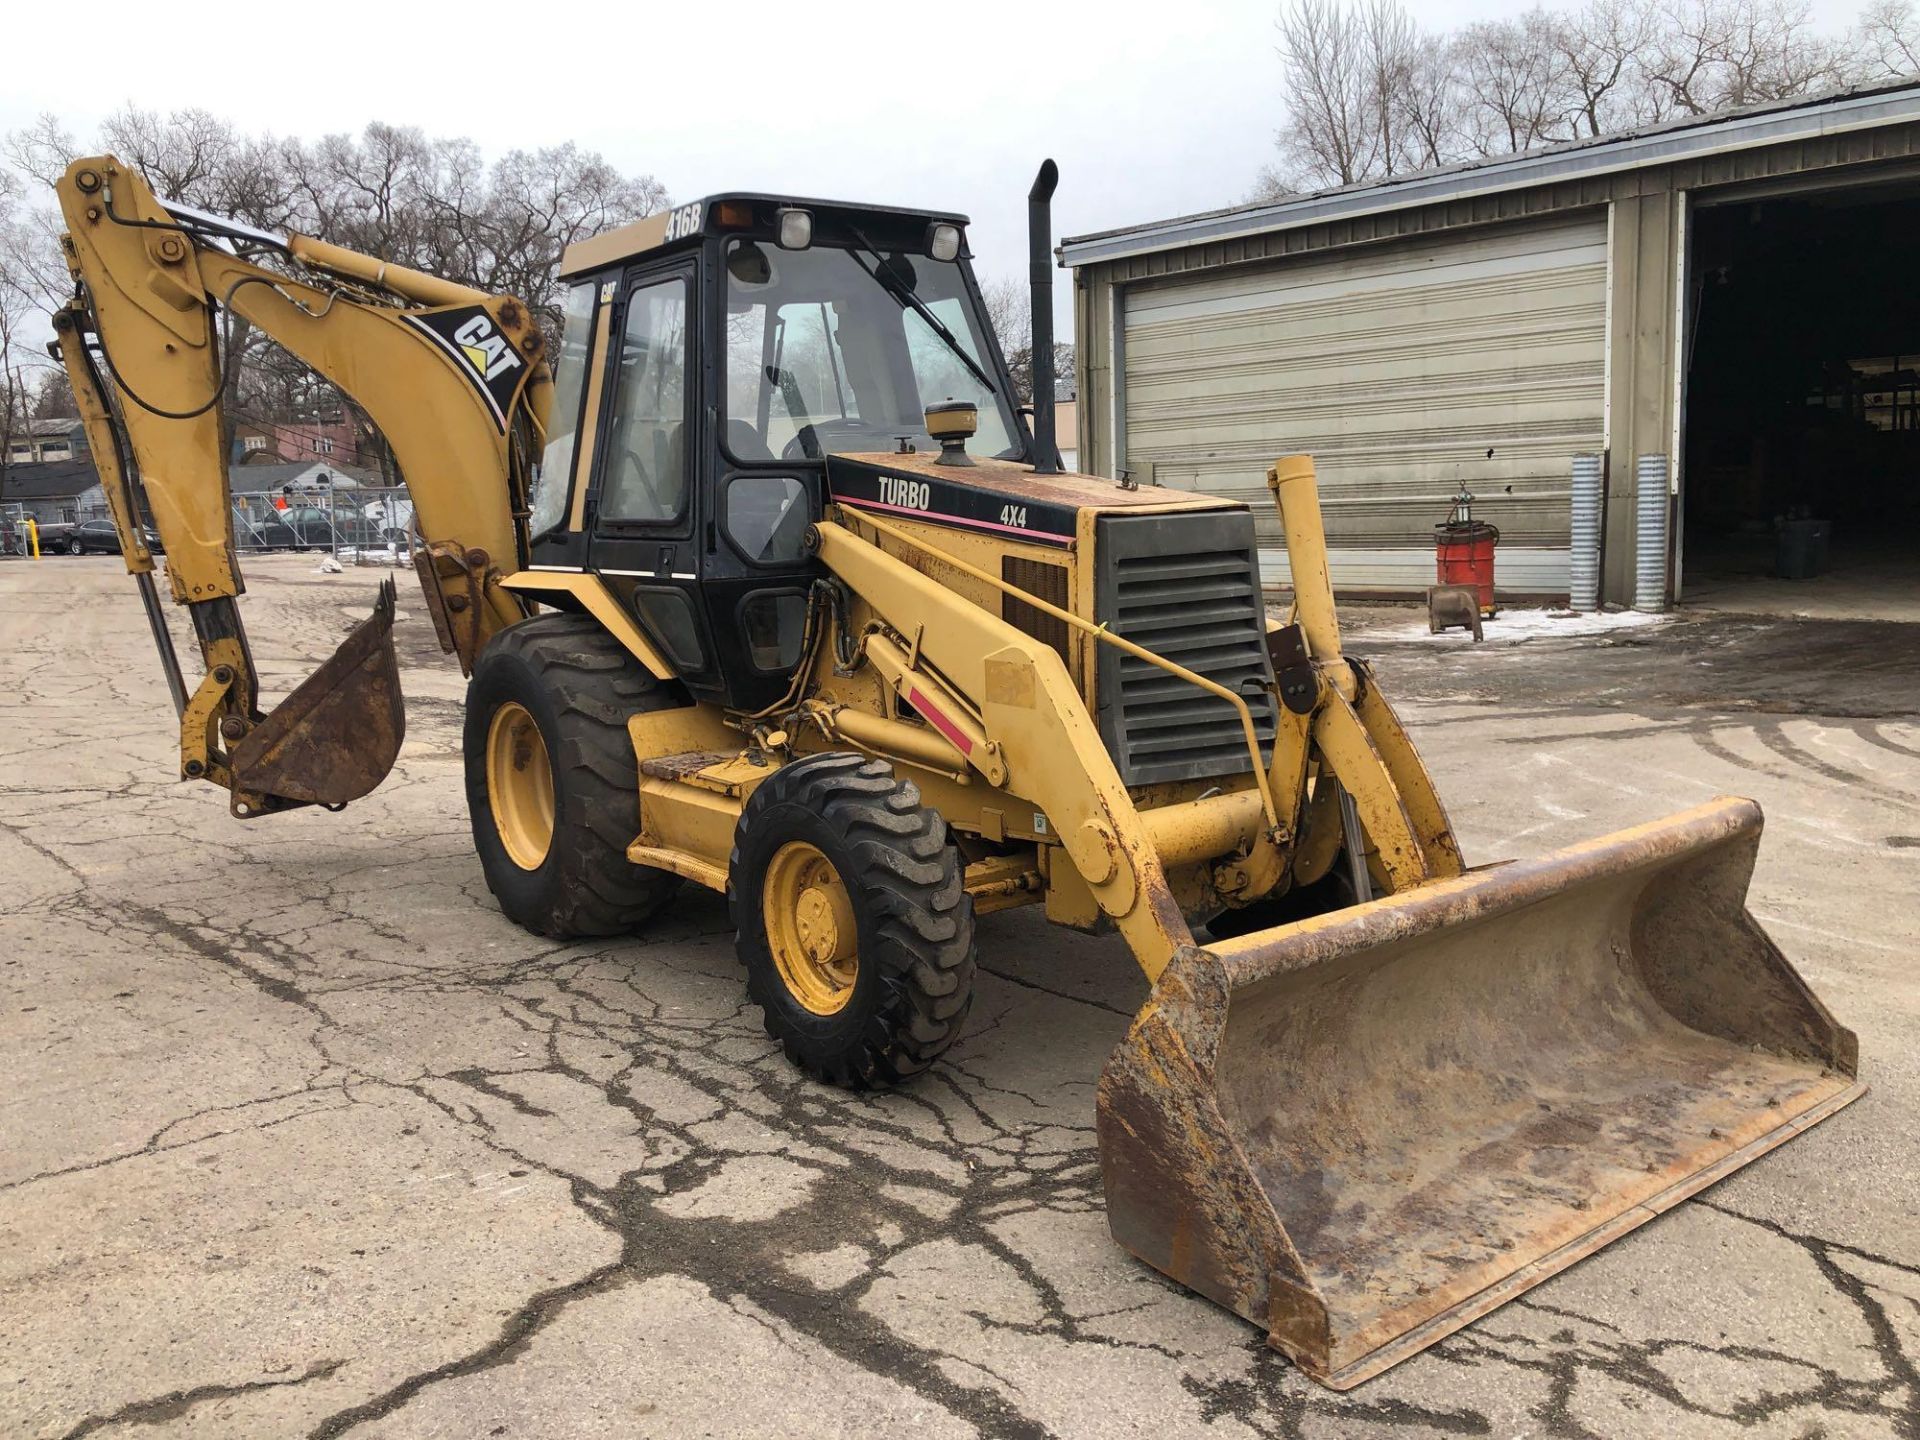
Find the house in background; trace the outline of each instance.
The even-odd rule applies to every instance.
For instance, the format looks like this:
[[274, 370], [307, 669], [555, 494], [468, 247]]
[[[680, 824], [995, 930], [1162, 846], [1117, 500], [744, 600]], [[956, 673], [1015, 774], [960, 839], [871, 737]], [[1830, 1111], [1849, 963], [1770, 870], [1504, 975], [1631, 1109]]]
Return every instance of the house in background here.
[[313, 463], [356, 466], [360, 463], [360, 439], [355, 426], [344, 420], [290, 422], [241, 422], [235, 425], [233, 462], [243, 464]]
[[1060, 392], [1056, 398], [1055, 433], [1062, 466], [1068, 472], [1077, 472], [1079, 455], [1077, 442], [1078, 430], [1078, 406], [1077, 397], [1072, 382], [1060, 384]]
[[78, 418], [54, 418], [28, 421], [8, 439], [6, 462], [10, 466], [85, 460], [89, 454], [84, 426]]
[[323, 501], [327, 495], [368, 487], [376, 487], [381, 483], [378, 474], [355, 467], [309, 461], [303, 462], [237, 464], [229, 468], [229, 482], [234, 505], [251, 513], [276, 508], [280, 501], [310, 505]]
[[359, 464], [360, 445], [357, 431], [351, 423], [341, 420], [318, 422], [290, 422], [277, 425], [281, 456], [290, 462], [317, 461], [339, 465], [354, 466]]
[[274, 463], [280, 459], [277, 434], [267, 427], [245, 421], [235, 423], [231, 461], [236, 464]]
[[22, 513], [42, 525], [68, 523], [105, 512], [104, 494], [91, 459], [6, 465], [0, 472], [0, 506], [19, 506]]

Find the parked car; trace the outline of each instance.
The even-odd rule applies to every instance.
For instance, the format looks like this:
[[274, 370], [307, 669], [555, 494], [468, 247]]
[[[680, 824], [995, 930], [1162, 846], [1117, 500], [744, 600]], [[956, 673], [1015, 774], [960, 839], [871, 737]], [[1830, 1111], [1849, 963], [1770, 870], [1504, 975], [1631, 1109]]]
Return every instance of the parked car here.
[[[69, 531], [61, 548], [71, 555], [98, 554], [119, 554], [121, 549], [118, 534], [112, 521], [108, 519], [96, 519], [78, 523]], [[157, 532], [149, 526], [144, 531], [147, 546], [153, 553], [164, 553]]]
[[384, 545], [379, 528], [354, 509], [340, 508], [331, 511], [315, 506], [290, 506], [277, 512], [279, 520], [292, 531], [299, 546], [307, 548], [330, 548], [335, 544], [353, 547], [380, 547]]
[[278, 511], [267, 514], [252, 514], [236, 504], [233, 514], [236, 544], [243, 550], [291, 550], [300, 548], [300, 540], [294, 529], [279, 518]]
[[74, 522], [38, 522], [37, 527], [37, 537], [40, 550], [43, 555], [54, 553], [65, 548], [68, 539], [74, 527]]

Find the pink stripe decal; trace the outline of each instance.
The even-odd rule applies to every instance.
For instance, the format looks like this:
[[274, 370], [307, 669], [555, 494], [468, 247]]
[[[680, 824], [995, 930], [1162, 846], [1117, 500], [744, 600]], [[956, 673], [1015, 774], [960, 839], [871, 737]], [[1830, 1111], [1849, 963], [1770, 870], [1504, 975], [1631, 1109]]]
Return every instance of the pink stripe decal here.
[[923, 715], [964, 754], [970, 755], [972, 746], [971, 739], [921, 693], [915, 688], [909, 691], [908, 698], [910, 704]]
[[1048, 543], [1066, 546], [1072, 543], [1070, 538], [1048, 532], [1018, 527], [937, 512], [894, 505], [869, 499], [835, 495], [835, 502], [859, 508], [871, 508], [964, 528], [976, 528], [1029, 537]]

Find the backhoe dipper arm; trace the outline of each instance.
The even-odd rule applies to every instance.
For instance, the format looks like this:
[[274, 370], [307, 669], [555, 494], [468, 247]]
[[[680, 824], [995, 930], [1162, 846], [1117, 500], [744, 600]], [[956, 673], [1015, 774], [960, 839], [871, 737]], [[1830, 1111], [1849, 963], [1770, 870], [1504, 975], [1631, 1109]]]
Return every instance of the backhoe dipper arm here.
[[[540, 331], [525, 305], [300, 236], [274, 236], [161, 202], [137, 175], [109, 156], [76, 161], [57, 185], [77, 298], [56, 319], [60, 350], [79, 402], [131, 573], [150, 571], [140, 510], [159, 532], [174, 600], [189, 607], [207, 675], [184, 703], [181, 772], [227, 785], [237, 814], [358, 798], [385, 776], [402, 730], [390, 640], [390, 602], [271, 717], [259, 714], [256, 673], [234, 601], [244, 588], [235, 559], [222, 416], [221, 307], [230, 309], [350, 395], [380, 429], [402, 468], [425, 547], [420, 568], [428, 602], [466, 669], [489, 635], [526, 614], [524, 603], [495, 582], [524, 560], [526, 492], [531, 461], [542, 443], [551, 387]], [[275, 249], [312, 280], [299, 280], [230, 252], [227, 241]]]

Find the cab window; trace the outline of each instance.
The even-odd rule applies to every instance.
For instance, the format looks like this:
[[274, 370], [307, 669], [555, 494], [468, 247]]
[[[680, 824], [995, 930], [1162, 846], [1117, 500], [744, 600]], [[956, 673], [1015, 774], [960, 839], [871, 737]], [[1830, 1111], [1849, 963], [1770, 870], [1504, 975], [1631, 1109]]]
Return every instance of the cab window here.
[[592, 283], [572, 286], [565, 301], [559, 359], [555, 369], [546, 446], [532, 487], [530, 532], [538, 536], [558, 526], [565, 516], [587, 369], [594, 308]]
[[634, 289], [627, 299], [599, 516], [603, 521], [640, 522], [673, 520], [683, 512], [688, 485], [686, 402], [687, 344], [687, 283], [677, 277]]

